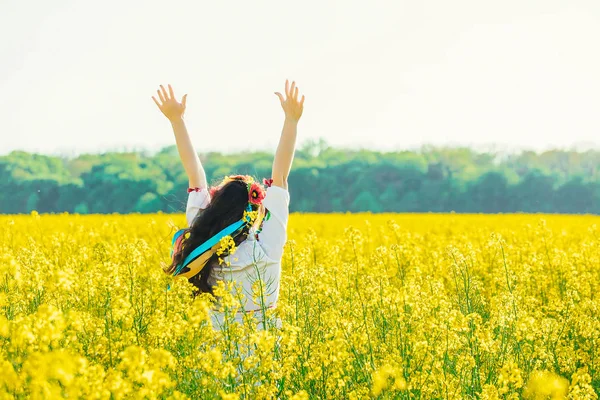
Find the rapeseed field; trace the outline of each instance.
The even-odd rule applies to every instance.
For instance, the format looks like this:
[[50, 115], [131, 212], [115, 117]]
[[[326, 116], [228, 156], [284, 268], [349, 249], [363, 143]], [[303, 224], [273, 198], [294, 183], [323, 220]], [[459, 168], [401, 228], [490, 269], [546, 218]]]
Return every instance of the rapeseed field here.
[[[252, 316], [245, 316], [242, 324], [233, 321], [240, 304], [227, 287], [217, 287], [218, 306], [213, 306], [207, 294], [192, 299], [192, 285], [164, 274], [160, 266], [169, 261], [170, 240], [176, 228], [184, 224], [184, 215], [39, 215], [35, 213], [23, 216], [0, 216], [0, 399], [187, 399], [520, 399], [598, 399], [600, 382], [600, 218], [591, 216], [493, 215], [293, 214], [289, 223], [278, 308], [265, 310], [258, 325]], [[212, 329], [211, 313], [224, 314], [222, 330]]]

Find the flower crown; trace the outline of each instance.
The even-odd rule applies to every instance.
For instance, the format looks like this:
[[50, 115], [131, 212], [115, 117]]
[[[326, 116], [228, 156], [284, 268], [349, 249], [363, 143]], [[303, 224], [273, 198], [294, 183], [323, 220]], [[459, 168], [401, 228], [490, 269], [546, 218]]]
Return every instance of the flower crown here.
[[[243, 181], [246, 183], [248, 192], [248, 203], [256, 205], [260, 205], [265, 197], [266, 193], [262, 185], [254, 181], [252, 177], [248, 175], [234, 175], [230, 176], [226, 176], [221, 183], [217, 186], [210, 188], [210, 193], [211, 197], [220, 189], [226, 184], [232, 181]], [[269, 181], [265, 180], [265, 183], [269, 186]]]

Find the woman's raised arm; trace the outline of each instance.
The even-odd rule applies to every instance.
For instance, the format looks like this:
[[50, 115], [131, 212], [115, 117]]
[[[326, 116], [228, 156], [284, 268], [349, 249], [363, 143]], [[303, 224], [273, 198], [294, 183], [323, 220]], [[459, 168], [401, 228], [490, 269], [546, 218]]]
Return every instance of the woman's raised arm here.
[[290, 172], [295, 150], [297, 131], [297, 125], [303, 111], [304, 95], [298, 101], [298, 88], [293, 81], [290, 88], [289, 80], [286, 80], [285, 91], [285, 100], [281, 93], [277, 92], [275, 93], [279, 98], [283, 109], [285, 113], [285, 119], [282, 132], [273, 163], [272, 172], [273, 185], [288, 189], [287, 180]]
[[162, 113], [168, 118], [171, 123], [175, 137], [178, 151], [185, 171], [188, 177], [190, 188], [207, 188], [207, 181], [204, 169], [191, 141], [183, 118], [186, 106], [187, 94], [182, 97], [182, 101], [178, 102], [175, 97], [172, 87], [168, 84], [168, 93], [161, 84], [160, 88], [157, 92], [160, 102], [153, 96], [152, 98]]

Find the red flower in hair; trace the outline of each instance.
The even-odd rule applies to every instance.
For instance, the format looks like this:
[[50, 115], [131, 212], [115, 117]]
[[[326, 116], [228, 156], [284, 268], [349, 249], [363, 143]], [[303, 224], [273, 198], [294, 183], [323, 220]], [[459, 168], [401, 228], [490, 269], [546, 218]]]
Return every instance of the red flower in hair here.
[[261, 204], [263, 199], [264, 199], [266, 194], [262, 187], [258, 183], [254, 182], [255, 183], [252, 183], [249, 189], [249, 202], [256, 205]]
[[219, 187], [215, 186], [214, 186], [209, 189], [209, 193], [211, 198], [214, 197], [215, 193], [218, 191]]

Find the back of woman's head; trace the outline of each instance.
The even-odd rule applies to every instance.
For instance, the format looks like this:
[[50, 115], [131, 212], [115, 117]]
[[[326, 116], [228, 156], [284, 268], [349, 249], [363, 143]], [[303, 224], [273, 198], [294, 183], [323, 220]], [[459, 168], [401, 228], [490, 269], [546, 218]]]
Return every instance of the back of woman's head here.
[[202, 232], [210, 233], [209, 237], [215, 234], [229, 225], [241, 219], [248, 204], [248, 192], [247, 183], [240, 179], [235, 179], [229, 181], [219, 188], [213, 189], [211, 194], [212, 198], [208, 207], [204, 210], [200, 212], [192, 224], [191, 229], [191, 234], [198, 234]]
[[[187, 231], [179, 251], [174, 255], [172, 264], [166, 272], [173, 272], [178, 264], [182, 262], [193, 250], [230, 225], [242, 219], [249, 203], [249, 177], [240, 176], [228, 177], [225, 182], [219, 186], [211, 189], [211, 201], [207, 208], [200, 211]], [[199, 274], [189, 279], [200, 291], [212, 293], [212, 289], [208, 283], [208, 279], [214, 267], [218, 266], [219, 255], [213, 254]], [[234, 241], [237, 246], [246, 239], [249, 233], [250, 226], [245, 225], [234, 236]], [[253, 212], [258, 210], [258, 205], [250, 203]], [[224, 253], [221, 257], [228, 254]]]

